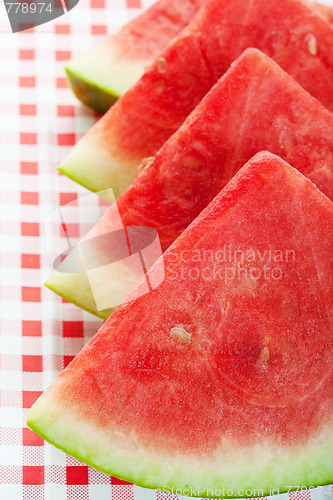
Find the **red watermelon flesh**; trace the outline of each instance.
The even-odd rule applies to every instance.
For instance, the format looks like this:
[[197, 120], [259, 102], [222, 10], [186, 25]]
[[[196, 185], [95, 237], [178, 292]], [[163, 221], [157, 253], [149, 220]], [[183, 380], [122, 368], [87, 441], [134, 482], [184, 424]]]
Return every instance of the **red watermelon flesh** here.
[[145, 486], [162, 488], [166, 485], [182, 489], [204, 485], [215, 490], [223, 485], [237, 496], [240, 488], [262, 488], [262, 495], [268, 495], [270, 487], [286, 491], [288, 485], [315, 486], [333, 481], [333, 383], [332, 366], [333, 344], [333, 204], [308, 179], [281, 159], [263, 151], [249, 161], [165, 253], [153, 268], [155, 273], [166, 272], [165, 281], [155, 290], [144, 296], [140, 284], [103, 326], [97, 334], [31, 409], [28, 418], [29, 426], [52, 443], [76, 457], [103, 471]]
[[332, 6], [326, 5], [316, 2], [309, 2], [309, 6], [319, 15], [321, 15], [326, 22], [332, 25], [333, 25], [333, 10]]
[[109, 36], [85, 53], [71, 60], [66, 67], [68, 78], [75, 95], [84, 103], [101, 112], [106, 112], [116, 99], [132, 86], [142, 75], [147, 67], [167, 46], [172, 39], [186, 26], [197, 11], [204, 4], [205, 0], [181, 0], [183, 1], [158, 0], [145, 12], [123, 27], [118, 34]]
[[242, 165], [260, 150], [266, 149], [280, 156], [311, 179], [333, 201], [333, 115], [303, 89], [271, 59], [256, 49], [247, 49], [240, 58], [235, 61], [227, 72], [212, 89], [191, 114], [180, 129], [175, 133], [157, 154], [155, 158], [134, 181], [118, 200], [117, 205], [125, 226], [144, 225], [157, 229], [164, 250], [169, 246], [227, 183]]
[[[95, 227], [94, 231], [87, 236], [91, 241], [99, 263], [112, 262], [112, 252], [108, 239], [93, 239], [99, 235], [113, 232], [114, 209], [119, 210], [124, 227], [147, 226], [157, 230], [164, 251], [208, 204], [244, 163], [261, 149], [266, 149], [280, 156], [311, 179], [328, 197], [333, 198], [333, 115], [303, 89], [271, 59], [256, 49], [247, 49], [205, 97], [180, 128], [166, 143], [151, 162], [120, 197], [117, 202]], [[108, 317], [114, 303], [109, 300], [113, 293], [106, 275], [103, 281], [99, 281], [99, 295], [107, 300], [95, 300], [86, 274], [67, 274], [55, 271], [46, 283], [48, 287], [68, 300], [104, 318]], [[127, 271], [135, 276], [135, 270], [126, 267]], [[122, 268], [120, 280], [126, 273], [126, 269]], [[105, 311], [97, 304], [107, 304]], [[123, 298], [129, 292], [125, 288]]]
[[79, 142], [59, 167], [62, 172], [92, 190], [97, 191], [112, 187], [117, 197], [137, 174], [139, 165], [144, 158], [154, 155], [163, 144], [179, 127], [188, 115], [235, 59], [248, 47], [257, 47], [275, 60], [303, 86], [327, 107], [333, 110], [333, 30], [325, 21], [299, 0], [257, 0], [250, 2], [246, 0], [209, 0], [193, 19], [156, 62], [143, 76], [106, 114]]
[[[123, 27], [119, 33], [107, 37], [86, 52], [76, 57], [67, 64], [66, 69], [69, 82], [77, 98], [87, 105], [103, 113], [107, 111], [112, 104], [140, 78], [148, 66], [167, 46], [170, 42], [190, 21], [199, 8], [204, 4], [205, 0], [158, 0], [145, 12]], [[321, 4], [309, 2], [310, 6], [329, 23], [333, 22], [332, 8]]]

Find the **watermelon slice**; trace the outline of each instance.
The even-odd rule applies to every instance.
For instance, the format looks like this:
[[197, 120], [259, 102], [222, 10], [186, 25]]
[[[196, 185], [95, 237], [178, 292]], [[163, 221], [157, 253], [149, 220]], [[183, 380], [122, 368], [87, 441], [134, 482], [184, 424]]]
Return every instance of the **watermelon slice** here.
[[202, 98], [236, 58], [249, 46], [254, 46], [271, 56], [305, 88], [327, 107], [333, 110], [333, 30], [325, 21], [299, 0], [257, 0], [249, 2], [245, 0], [209, 0], [200, 10], [192, 21], [172, 43], [154, 65], [104, 116], [78, 143], [59, 167], [60, 171], [93, 191], [98, 191], [112, 187], [117, 197], [138, 173], [138, 168], [143, 159], [154, 155], [163, 144], [177, 129]]
[[205, 0], [183, 0], [179, 2], [167, 0], [160, 0], [140, 16], [123, 27], [119, 33], [109, 36], [90, 50], [70, 61], [66, 68], [69, 82], [77, 98], [87, 105], [103, 113], [114, 103], [116, 99], [126, 91], [141, 77], [148, 65], [166, 48], [169, 43], [188, 23], [196, 12], [203, 4]]
[[142, 282], [30, 410], [27, 424], [40, 435], [61, 449], [102, 471], [147, 487], [177, 489], [187, 495], [220, 497], [268, 495], [271, 487], [284, 493], [292, 484], [306, 487], [327, 484], [333, 480], [333, 376], [332, 369], [333, 341], [333, 204], [308, 179], [277, 156], [262, 151], [249, 161], [153, 267], [155, 275], [165, 271], [166, 277], [158, 288], [146, 295], [142, 295]]
[[[256, 49], [247, 49], [205, 97], [181, 127], [166, 143], [154, 159], [118, 199], [117, 206], [124, 226], [148, 226], [157, 230], [164, 251], [170, 245], [231, 178], [242, 165], [261, 149], [267, 149], [283, 158], [309, 178], [333, 201], [333, 115], [303, 89], [271, 59]], [[105, 319], [113, 309], [100, 310], [97, 306], [86, 273], [67, 273], [55, 271], [45, 285], [68, 300]], [[113, 232], [114, 206], [100, 221], [88, 238]], [[109, 240], [93, 243], [98, 256], [97, 262], [107, 262], [111, 252]], [[109, 300], [112, 294], [108, 277], [98, 283], [99, 292]], [[135, 274], [133, 284], [138, 279]]]
[[[160, 53], [165, 49], [170, 42], [190, 21], [199, 8], [204, 4], [205, 0], [184, 0], [180, 2], [173, 0], [159, 0], [146, 12], [125, 26], [118, 34], [108, 36], [85, 53], [70, 61], [66, 68], [69, 82], [77, 98], [85, 104], [102, 113], [106, 112], [113, 103], [139, 79], [147, 68]], [[331, 7], [314, 2], [309, 2], [310, 6], [329, 23], [333, 23], [333, 12]]]

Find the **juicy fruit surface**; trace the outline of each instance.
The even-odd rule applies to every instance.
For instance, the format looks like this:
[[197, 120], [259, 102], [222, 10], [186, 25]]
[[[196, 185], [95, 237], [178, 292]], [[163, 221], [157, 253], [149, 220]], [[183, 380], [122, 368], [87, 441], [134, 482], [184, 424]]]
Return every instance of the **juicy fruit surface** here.
[[[204, 4], [205, 0], [189, 0], [178, 2], [167, 0], [159, 0], [146, 12], [124, 27], [118, 34], [107, 37], [87, 52], [70, 61], [66, 68], [69, 82], [77, 98], [87, 105], [103, 113], [107, 111], [111, 105], [141, 77], [149, 64], [165, 49], [168, 44], [189, 22], [198, 9]], [[329, 23], [333, 25], [333, 8], [314, 2], [310, 2], [309, 6]]]
[[159, 0], [147, 11], [123, 27], [120, 32], [107, 38], [87, 52], [70, 61], [66, 68], [69, 81], [76, 96], [84, 103], [100, 112], [104, 112], [126, 91], [139, 79], [147, 68], [153, 61], [167, 46], [170, 41], [184, 28], [199, 9], [204, 4], [205, 0], [185, 0], [181, 2], [166, 0]]
[[325, 5], [317, 2], [310, 2], [309, 5], [316, 13], [325, 19], [325, 21], [331, 25], [333, 25], [333, 10], [332, 6]]
[[[157, 155], [117, 201], [117, 208], [120, 212], [124, 226], [148, 226], [157, 230], [164, 251], [169, 246], [227, 183], [242, 165], [261, 149], [266, 149], [280, 156], [311, 179], [327, 196], [333, 199], [333, 115], [307, 93], [275, 63], [265, 55], [255, 49], [247, 49], [197, 107], [183, 125], [167, 142]], [[98, 311], [93, 295], [88, 293], [90, 283], [81, 275], [81, 287], [77, 282], [79, 276], [54, 273], [48, 283], [55, 292], [89, 311], [106, 318], [111, 311]], [[115, 206], [95, 227], [94, 235], [112, 232], [112, 218]], [[98, 242], [94, 247], [100, 255], [111, 255], [109, 243]], [[99, 283], [106, 296], [110, 293], [107, 282]]]
[[277, 154], [312, 180], [327, 197], [333, 198], [333, 115], [308, 94], [273, 61], [258, 50], [248, 49], [232, 66], [192, 113], [183, 125], [164, 146], [151, 162], [116, 202], [125, 226], [144, 225], [157, 229], [164, 250], [169, 246], [227, 183], [242, 165], [260, 150], [265, 149]]
[[[189, 113], [214, 84], [209, 75], [198, 44], [190, 34], [180, 38], [175, 45], [169, 48], [163, 58], [149, 71], [96, 123], [74, 148], [61, 164], [59, 168], [62, 172], [91, 190], [98, 191], [107, 185], [113, 189], [115, 196], [119, 196], [136, 176], [142, 160], [156, 153], [163, 144], [179, 127]], [[168, 64], [167, 78], [164, 64]], [[186, 60], [186, 70], [184, 71], [183, 60]]]
[[[165, 474], [172, 485], [183, 485], [184, 478], [197, 485], [196, 472], [210, 486], [253, 485], [253, 476], [262, 482], [255, 487], [281, 486], [284, 492], [283, 481], [296, 479], [303, 484], [321, 484], [332, 480], [333, 459], [327, 448], [333, 441], [333, 378], [332, 374], [333, 328], [333, 205], [312, 183], [282, 160], [269, 153], [260, 153], [245, 166], [170, 248], [153, 268], [157, 274], [164, 265], [166, 278], [158, 288], [147, 295], [140, 295], [140, 285], [114, 314], [31, 410], [29, 424], [51, 442], [107, 472], [112, 472], [144, 484], [162, 487]], [[84, 436], [66, 441], [71, 429], [76, 437], [80, 422], [104, 435], [104, 456], [101, 447], [85, 446]], [[132, 476], [122, 461], [116, 459], [125, 453], [131, 460], [141, 456], [140, 465], [134, 466]], [[226, 471], [217, 465], [222, 461], [229, 463]], [[259, 270], [261, 276], [250, 274], [253, 268]], [[141, 477], [134, 475], [142, 463]], [[268, 266], [269, 275], [264, 274], [264, 266]], [[155, 467], [147, 467], [155, 458]], [[255, 448], [255, 465], [251, 462]], [[186, 341], [179, 331], [187, 333]], [[272, 267], [279, 269], [278, 278]]]
[[128, 91], [84, 137], [61, 164], [61, 171], [87, 188], [96, 191], [112, 187], [118, 196], [138, 173], [138, 167], [144, 158], [154, 155], [163, 144], [178, 128], [211, 87], [247, 47], [256, 47], [271, 57], [309, 92], [327, 107], [333, 110], [333, 30], [325, 21], [299, 0], [258, 0], [252, 3], [245, 0], [211, 0], [205, 4], [192, 21], [170, 45], [162, 55], [134, 86]]

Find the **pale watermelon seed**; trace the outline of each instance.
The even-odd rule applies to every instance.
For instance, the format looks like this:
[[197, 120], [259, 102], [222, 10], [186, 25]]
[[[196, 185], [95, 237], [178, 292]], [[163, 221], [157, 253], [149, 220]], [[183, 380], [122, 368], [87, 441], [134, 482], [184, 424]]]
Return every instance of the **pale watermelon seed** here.
[[163, 74], [166, 72], [167, 67], [167, 63], [165, 59], [166, 58], [160, 57], [157, 62], [157, 69], [158, 73]]
[[174, 338], [184, 343], [189, 343], [191, 340], [191, 334], [181, 327], [172, 327], [170, 331], [170, 335]]
[[266, 346], [268, 345], [264, 346], [260, 353], [257, 363], [258, 365], [262, 366], [266, 366], [269, 360], [270, 356], [270, 352], [268, 346]]
[[307, 36], [308, 50], [311, 55], [316, 55], [317, 53], [317, 41], [316, 37], [312, 34], [310, 34]]

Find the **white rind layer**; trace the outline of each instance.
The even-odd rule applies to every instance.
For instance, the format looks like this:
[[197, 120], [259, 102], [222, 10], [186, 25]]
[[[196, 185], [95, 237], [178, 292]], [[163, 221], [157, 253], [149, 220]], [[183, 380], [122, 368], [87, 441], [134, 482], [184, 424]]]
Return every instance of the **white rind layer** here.
[[88, 312], [106, 320], [115, 309], [116, 308], [110, 308], [102, 311], [97, 310], [95, 301], [87, 275], [84, 273], [65, 273], [54, 271], [45, 284], [45, 286], [62, 297]]
[[99, 140], [99, 128], [104, 126], [101, 120], [79, 141], [61, 163], [58, 168], [60, 172], [92, 191], [97, 193], [106, 189], [112, 188], [116, 199], [122, 193], [139, 173], [138, 165], [140, 164], [142, 158], [130, 158], [117, 149], [117, 147], [111, 148], [112, 138], [110, 133], [107, 151], [105, 145], [103, 137], [101, 143]]
[[105, 91], [108, 91], [117, 98], [124, 94], [143, 74], [145, 66], [151, 62], [150, 60], [142, 60], [137, 57], [134, 61], [133, 58], [126, 59], [126, 54], [122, 54], [111, 45], [109, 37], [96, 45], [92, 49], [70, 61], [67, 66], [67, 70], [88, 83], [93, 86], [97, 86]]
[[[326, 425], [319, 433], [302, 446], [280, 446], [273, 440], [252, 446], [237, 447], [224, 438], [222, 447], [209, 456], [184, 455], [171, 450], [169, 454], [139, 445], [135, 432], [123, 434], [120, 430], [98, 428], [93, 422], [84, 417], [80, 408], [69, 408], [57, 400], [57, 388], [62, 382], [58, 379], [47, 392], [42, 395], [29, 412], [28, 417], [28, 425], [45, 439], [59, 448], [101, 471], [135, 483], [142, 486], [161, 489], [165, 491], [180, 490], [186, 495], [192, 486], [192, 491], [204, 486], [206, 491], [194, 492], [194, 496], [213, 496], [207, 491], [213, 490], [214, 496], [222, 497], [223, 493], [215, 495], [224, 488], [226, 497], [249, 497], [247, 490], [252, 490], [254, 496], [269, 495], [272, 489], [278, 489], [281, 494], [292, 487], [311, 487], [328, 484], [333, 481], [333, 422]], [[227, 494], [227, 490], [232, 490], [233, 495]]]

